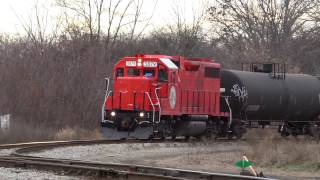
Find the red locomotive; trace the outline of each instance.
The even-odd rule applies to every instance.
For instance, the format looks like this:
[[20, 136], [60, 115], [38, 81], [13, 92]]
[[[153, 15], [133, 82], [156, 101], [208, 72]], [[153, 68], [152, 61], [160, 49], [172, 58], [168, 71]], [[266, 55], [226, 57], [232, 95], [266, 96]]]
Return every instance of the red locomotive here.
[[221, 102], [229, 106], [228, 97], [221, 97], [221, 91], [225, 90], [220, 87], [220, 65], [209, 59], [189, 59], [179, 56], [151, 55], [137, 55], [133, 57], [123, 57], [114, 67], [114, 82], [111, 90], [109, 90], [109, 78], [107, 78], [107, 87], [104, 104], [102, 109], [103, 117], [101, 124], [103, 133], [105, 137], [111, 139], [134, 138], [145, 139], [157, 137], [162, 138], [169, 136], [173, 138], [177, 136], [194, 137], [199, 137], [204, 135], [209, 136], [215, 135], [221, 137], [241, 136], [241, 123], [237, 121], [232, 121], [230, 106], [225, 112], [220, 109]]

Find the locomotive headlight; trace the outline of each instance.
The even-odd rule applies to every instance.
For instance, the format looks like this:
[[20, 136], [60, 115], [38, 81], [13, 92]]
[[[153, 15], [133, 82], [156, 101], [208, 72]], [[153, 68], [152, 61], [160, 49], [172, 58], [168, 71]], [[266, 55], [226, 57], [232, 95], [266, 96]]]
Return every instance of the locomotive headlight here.
[[113, 111], [109, 114], [113, 117], [116, 115], [116, 112]]
[[144, 112], [140, 112], [139, 115], [140, 117], [144, 117], [145, 113], [144, 115]]

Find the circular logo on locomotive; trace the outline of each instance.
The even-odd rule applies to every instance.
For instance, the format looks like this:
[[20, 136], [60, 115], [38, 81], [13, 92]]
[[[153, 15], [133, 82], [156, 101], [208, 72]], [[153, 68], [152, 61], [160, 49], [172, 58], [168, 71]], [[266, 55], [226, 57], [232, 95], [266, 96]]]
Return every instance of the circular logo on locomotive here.
[[169, 99], [171, 109], [174, 109], [176, 104], [176, 90], [174, 86], [171, 86], [170, 90], [170, 94]]

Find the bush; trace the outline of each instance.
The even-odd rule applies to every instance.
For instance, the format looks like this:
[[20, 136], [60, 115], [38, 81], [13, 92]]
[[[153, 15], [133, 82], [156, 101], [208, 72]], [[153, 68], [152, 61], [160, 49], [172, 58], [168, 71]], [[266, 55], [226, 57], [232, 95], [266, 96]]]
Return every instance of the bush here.
[[100, 130], [94, 130], [92, 131], [83, 129], [66, 127], [61, 129], [54, 135], [54, 139], [57, 140], [81, 140], [98, 139], [102, 139], [102, 134], [98, 131]]

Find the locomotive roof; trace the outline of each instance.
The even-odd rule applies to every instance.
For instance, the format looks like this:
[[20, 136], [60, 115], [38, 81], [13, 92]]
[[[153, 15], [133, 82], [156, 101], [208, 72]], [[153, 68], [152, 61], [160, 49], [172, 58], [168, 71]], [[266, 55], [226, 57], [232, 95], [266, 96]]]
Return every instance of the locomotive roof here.
[[203, 63], [207, 65], [205, 66], [218, 67], [218, 68], [221, 66], [212, 59], [204, 58], [187, 58], [180, 56], [175, 56], [161, 55], [157, 55], [149, 54], [147, 55], [141, 54], [139, 55], [131, 56], [127, 56], [121, 59], [118, 63], [122, 62], [120, 61], [131, 60], [135, 60], [140, 58], [143, 59], [152, 59], [157, 60], [161, 62], [168, 68], [174, 70], [179, 68], [176, 62], [180, 62], [180, 64], [182, 59], [182, 62], [189, 62], [194, 65], [201, 65], [198, 63]]
[[159, 58], [163, 64], [164, 64], [170, 69], [178, 69], [178, 66], [177, 68], [176, 64], [173, 63], [171, 59], [167, 58]]

